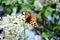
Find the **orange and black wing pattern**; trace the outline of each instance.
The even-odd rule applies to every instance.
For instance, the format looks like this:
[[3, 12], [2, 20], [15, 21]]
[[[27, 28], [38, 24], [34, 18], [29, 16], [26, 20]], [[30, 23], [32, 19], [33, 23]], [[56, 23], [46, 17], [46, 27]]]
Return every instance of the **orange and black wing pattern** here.
[[26, 21], [27, 22], [31, 24], [33, 26], [37, 26], [36, 16], [30, 13], [26, 13], [25, 17]]

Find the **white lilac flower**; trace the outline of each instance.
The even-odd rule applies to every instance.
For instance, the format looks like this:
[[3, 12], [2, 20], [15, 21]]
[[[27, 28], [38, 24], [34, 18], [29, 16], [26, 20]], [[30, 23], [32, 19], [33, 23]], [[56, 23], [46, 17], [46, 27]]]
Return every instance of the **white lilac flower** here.
[[36, 10], [39, 10], [43, 8], [42, 4], [38, 1], [40, 0], [35, 0], [34, 5]]
[[58, 0], [52, 0], [53, 3], [58, 3], [60, 1]]
[[60, 3], [57, 3], [56, 7], [56, 11], [59, 11], [60, 13]]
[[[17, 14], [13, 13], [10, 15], [8, 15], [2, 18], [1, 22], [0, 20], [1, 25], [0, 23], [0, 28], [3, 28], [5, 33], [5, 38], [2, 40], [18, 40], [20, 35], [21, 35], [25, 34], [22, 32], [24, 32], [24, 28], [26, 28], [25, 31], [30, 30], [28, 29], [32, 29], [32, 26], [30, 24], [26, 23], [25, 22], [25, 15]], [[24, 27], [24, 25], [25, 25], [25, 26]], [[31, 27], [30, 28], [30, 26], [31, 26]]]
[[60, 1], [58, 0], [45, 0], [47, 4], [50, 3], [58, 3]]

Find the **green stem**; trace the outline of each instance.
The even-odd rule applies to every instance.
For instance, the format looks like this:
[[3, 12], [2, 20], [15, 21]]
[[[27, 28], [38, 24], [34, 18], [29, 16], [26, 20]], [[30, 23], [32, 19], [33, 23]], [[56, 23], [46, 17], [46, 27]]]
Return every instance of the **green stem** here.
[[25, 24], [24, 27], [24, 40], [26, 40], [25, 29]]

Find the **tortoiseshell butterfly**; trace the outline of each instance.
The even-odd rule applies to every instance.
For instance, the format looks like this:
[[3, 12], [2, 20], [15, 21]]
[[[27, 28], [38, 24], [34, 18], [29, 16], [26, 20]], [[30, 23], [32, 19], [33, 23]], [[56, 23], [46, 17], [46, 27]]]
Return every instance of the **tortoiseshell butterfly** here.
[[26, 13], [25, 16], [26, 22], [30, 23], [32, 26], [37, 26], [36, 16], [30, 13]]

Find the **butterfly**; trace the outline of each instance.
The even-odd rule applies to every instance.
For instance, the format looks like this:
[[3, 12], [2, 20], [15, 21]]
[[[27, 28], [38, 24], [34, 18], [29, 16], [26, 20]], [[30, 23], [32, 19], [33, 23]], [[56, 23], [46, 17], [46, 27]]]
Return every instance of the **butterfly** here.
[[30, 13], [26, 13], [25, 16], [26, 22], [27, 22], [33, 26], [37, 26], [36, 16]]

